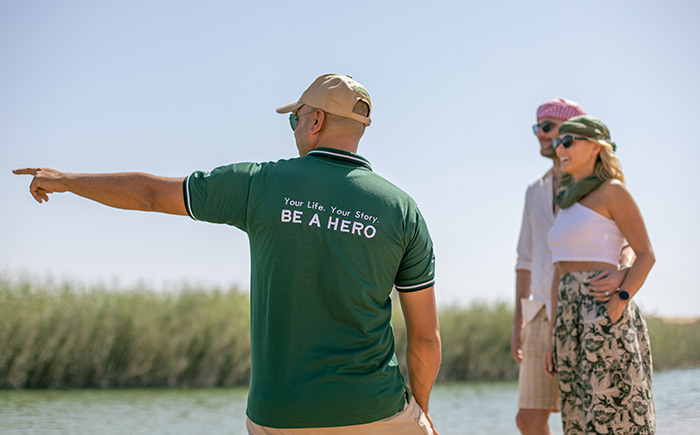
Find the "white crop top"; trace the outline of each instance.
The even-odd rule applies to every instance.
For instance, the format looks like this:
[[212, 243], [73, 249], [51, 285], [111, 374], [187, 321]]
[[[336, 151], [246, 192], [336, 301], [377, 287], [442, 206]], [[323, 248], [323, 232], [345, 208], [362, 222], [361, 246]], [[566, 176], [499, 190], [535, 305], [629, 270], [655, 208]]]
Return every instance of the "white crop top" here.
[[625, 239], [614, 220], [605, 217], [595, 211], [576, 202], [569, 208], [559, 210], [554, 223], [548, 234], [548, 244], [552, 254], [552, 259], [554, 263], [561, 261], [579, 261], [602, 262], [618, 266], [621, 250], [627, 243]]

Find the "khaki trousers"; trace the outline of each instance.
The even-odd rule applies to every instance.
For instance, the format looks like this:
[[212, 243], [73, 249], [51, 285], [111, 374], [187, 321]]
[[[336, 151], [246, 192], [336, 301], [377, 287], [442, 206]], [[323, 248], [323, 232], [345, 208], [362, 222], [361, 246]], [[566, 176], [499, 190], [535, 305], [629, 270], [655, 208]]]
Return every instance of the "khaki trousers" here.
[[348, 426], [313, 428], [301, 428], [285, 429], [271, 428], [258, 425], [246, 417], [246, 425], [248, 434], [253, 435], [434, 435], [426, 416], [411, 395], [411, 400], [402, 411], [388, 418], [371, 423]]
[[523, 353], [523, 359], [520, 365], [519, 374], [519, 393], [518, 408], [523, 409], [537, 409], [555, 412], [559, 411], [560, 403], [558, 379], [547, 376], [544, 367], [544, 355], [548, 344], [552, 339], [550, 332], [549, 322], [546, 315], [546, 310], [543, 306], [536, 316], [523, 327], [521, 348]]

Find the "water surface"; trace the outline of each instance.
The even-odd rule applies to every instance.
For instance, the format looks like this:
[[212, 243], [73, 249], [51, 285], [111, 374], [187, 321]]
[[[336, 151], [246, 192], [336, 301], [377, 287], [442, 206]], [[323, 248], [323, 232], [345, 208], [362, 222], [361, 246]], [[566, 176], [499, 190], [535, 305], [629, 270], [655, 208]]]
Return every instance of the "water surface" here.
[[[245, 407], [247, 388], [226, 388], [225, 389], [63, 390], [0, 391], [0, 433], [5, 434], [170, 434], [245, 434]], [[441, 435], [462, 434], [517, 434], [514, 419], [517, 409], [517, 384], [512, 382], [468, 383], [439, 384], [435, 387], [431, 402], [431, 414]], [[700, 368], [659, 373], [654, 376], [654, 390], [657, 413], [657, 433], [673, 435], [700, 434]], [[562, 434], [560, 416], [556, 414], [549, 419], [553, 434]]]

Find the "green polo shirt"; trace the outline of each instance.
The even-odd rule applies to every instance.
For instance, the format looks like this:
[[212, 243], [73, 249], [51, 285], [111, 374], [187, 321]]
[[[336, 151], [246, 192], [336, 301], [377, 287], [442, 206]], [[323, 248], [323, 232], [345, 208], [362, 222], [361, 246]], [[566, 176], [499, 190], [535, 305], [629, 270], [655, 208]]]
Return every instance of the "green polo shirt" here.
[[233, 225], [248, 233], [251, 255], [251, 351], [252, 369], [247, 414], [256, 424], [278, 428], [324, 427], [363, 424], [390, 417], [403, 409], [405, 402], [405, 382], [399, 370], [394, 350], [390, 294], [394, 286], [400, 291], [418, 291], [434, 285], [434, 256], [432, 242], [425, 222], [412, 198], [374, 172], [367, 160], [356, 154], [329, 148], [318, 148], [304, 157], [265, 163], [242, 163], [219, 167], [209, 172], [195, 172], [186, 178], [184, 186], [186, 206], [191, 217], [197, 220]]

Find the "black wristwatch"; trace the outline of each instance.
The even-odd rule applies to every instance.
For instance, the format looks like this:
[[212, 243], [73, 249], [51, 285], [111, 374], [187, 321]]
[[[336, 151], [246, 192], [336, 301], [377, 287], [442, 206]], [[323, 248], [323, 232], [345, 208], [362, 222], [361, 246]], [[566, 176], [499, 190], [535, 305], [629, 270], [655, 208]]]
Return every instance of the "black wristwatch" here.
[[630, 294], [626, 291], [622, 289], [618, 288], [618, 295], [621, 300], [626, 303], [628, 303], [630, 298]]

